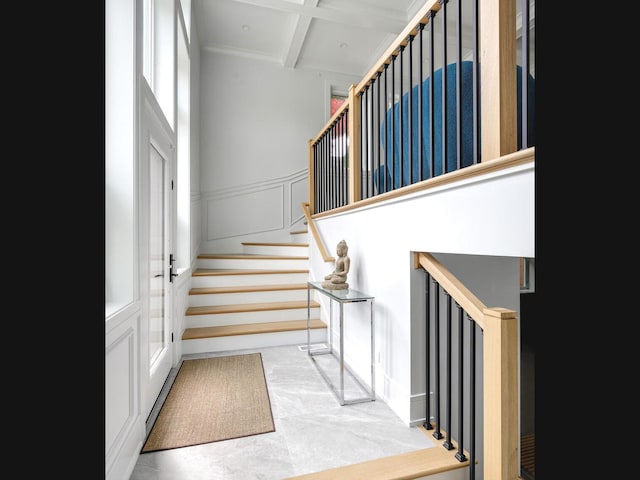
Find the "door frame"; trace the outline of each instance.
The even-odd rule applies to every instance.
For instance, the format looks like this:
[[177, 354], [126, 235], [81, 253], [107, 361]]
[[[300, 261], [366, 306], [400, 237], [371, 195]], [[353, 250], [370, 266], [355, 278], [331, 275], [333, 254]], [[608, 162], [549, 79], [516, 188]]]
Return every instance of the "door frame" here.
[[[147, 419], [175, 362], [173, 343], [174, 320], [173, 315], [173, 284], [170, 276], [169, 259], [175, 240], [175, 220], [177, 214], [175, 192], [173, 188], [176, 169], [176, 141], [175, 136], [145, 79], [143, 77], [140, 82], [139, 153], [140, 157], [138, 177], [139, 189], [140, 252], [139, 269], [141, 309], [142, 313], [139, 327], [140, 377], [140, 407], [143, 418]], [[164, 328], [165, 347], [151, 366], [149, 356], [149, 330], [151, 295], [149, 282], [151, 257], [150, 238], [150, 216], [151, 212], [150, 197], [151, 189], [150, 180], [150, 162], [151, 148], [155, 149], [166, 162], [164, 184], [165, 193], [164, 218], [164, 310], [165, 321]]]

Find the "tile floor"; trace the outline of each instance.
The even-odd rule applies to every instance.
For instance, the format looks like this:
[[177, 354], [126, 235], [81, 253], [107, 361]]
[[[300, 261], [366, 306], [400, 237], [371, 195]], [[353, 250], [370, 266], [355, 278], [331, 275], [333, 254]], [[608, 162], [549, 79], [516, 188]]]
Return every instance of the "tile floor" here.
[[[281, 480], [289, 477], [434, 446], [430, 439], [420, 429], [409, 427], [381, 400], [341, 406], [308, 354], [297, 346], [284, 346], [201, 355], [184, 355], [184, 359], [257, 352], [261, 352], [274, 420], [275, 432], [184, 448], [141, 454], [129, 480]], [[330, 378], [337, 378], [337, 361], [329, 354], [314, 357]], [[150, 417], [147, 427], [149, 431], [178, 369], [172, 369], [170, 376]], [[360, 398], [364, 393], [345, 377], [345, 399]]]

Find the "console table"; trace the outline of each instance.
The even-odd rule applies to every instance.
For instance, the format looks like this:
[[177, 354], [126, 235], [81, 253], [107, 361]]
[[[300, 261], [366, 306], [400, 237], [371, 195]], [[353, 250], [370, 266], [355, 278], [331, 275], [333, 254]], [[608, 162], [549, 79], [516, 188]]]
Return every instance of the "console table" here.
[[[375, 332], [374, 309], [374, 297], [350, 288], [341, 290], [337, 289], [327, 289], [322, 286], [322, 282], [308, 282], [307, 309], [307, 351], [320, 373], [335, 395], [341, 405], [358, 403], [375, 400], [375, 361], [374, 336]], [[344, 303], [358, 303], [367, 301], [370, 305], [370, 347], [371, 357], [370, 361], [371, 369], [371, 387], [367, 388], [359, 377], [344, 364]], [[330, 315], [328, 333], [328, 347], [312, 350], [310, 342], [311, 334], [311, 315], [310, 311], [311, 299], [311, 293], [314, 290], [328, 297], [330, 301]], [[336, 387], [327, 374], [318, 363], [314, 356], [330, 354], [339, 360], [340, 385]], [[344, 389], [344, 373], [346, 371], [367, 396], [345, 400]], [[333, 305], [334, 301], [339, 303], [339, 349], [337, 357], [332, 345]]]

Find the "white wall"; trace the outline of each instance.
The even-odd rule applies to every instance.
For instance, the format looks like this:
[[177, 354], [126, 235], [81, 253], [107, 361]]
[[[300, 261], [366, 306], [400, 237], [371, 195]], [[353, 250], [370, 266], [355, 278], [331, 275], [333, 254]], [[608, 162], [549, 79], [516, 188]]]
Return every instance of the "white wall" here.
[[201, 209], [201, 252], [210, 253], [239, 251], [241, 241], [290, 241], [289, 233], [294, 225], [302, 221], [301, 203], [308, 200], [308, 141], [315, 137], [330, 117], [330, 94], [332, 87], [346, 91], [350, 85], [359, 82], [359, 78], [299, 69], [287, 69], [270, 62], [230, 56], [204, 50], [200, 57], [200, 168], [199, 185], [202, 196]]
[[191, 86], [190, 95], [190, 113], [191, 117], [190, 126], [190, 206], [190, 264], [192, 269], [200, 249], [200, 244], [202, 239], [201, 230], [201, 191], [200, 182], [201, 172], [200, 135], [200, 45], [196, 28], [195, 19], [190, 15], [191, 24], [190, 63], [191, 72], [190, 77]]
[[[465, 181], [466, 188], [451, 185], [413, 195], [410, 199], [392, 200], [383, 206], [372, 206], [317, 220], [316, 225], [327, 249], [334, 254], [337, 243], [344, 238], [348, 242], [351, 265], [348, 281], [350, 287], [375, 296], [375, 323], [376, 393], [408, 424], [421, 423], [424, 417], [424, 381], [421, 369], [424, 349], [424, 307], [423, 303], [424, 280], [421, 273], [414, 270], [412, 251], [431, 252], [488, 307], [504, 307], [519, 311], [519, 257], [534, 257], [534, 165], [528, 164]], [[345, 359], [361, 378], [368, 379], [368, 313], [364, 308], [347, 311], [345, 306], [345, 317], [356, 333], [349, 339], [345, 333]], [[316, 244], [312, 243], [310, 250], [310, 279], [320, 281], [334, 266], [323, 261]], [[329, 315], [326, 301], [323, 305], [323, 314]]]
[[285, 69], [274, 63], [235, 57], [204, 51], [201, 54], [201, 138], [202, 175], [200, 185], [203, 192], [253, 183], [290, 174], [308, 166], [308, 140], [315, 136], [325, 123], [324, 116], [323, 78], [314, 72]]

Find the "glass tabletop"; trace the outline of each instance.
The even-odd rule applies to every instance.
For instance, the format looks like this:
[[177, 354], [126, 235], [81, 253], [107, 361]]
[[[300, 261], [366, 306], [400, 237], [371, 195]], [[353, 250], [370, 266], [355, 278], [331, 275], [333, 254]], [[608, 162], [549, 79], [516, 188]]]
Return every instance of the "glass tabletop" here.
[[369, 295], [351, 288], [345, 289], [329, 289], [322, 287], [322, 282], [307, 282], [309, 286], [320, 291], [332, 298], [341, 302], [348, 302], [370, 300], [374, 298], [372, 295]]

